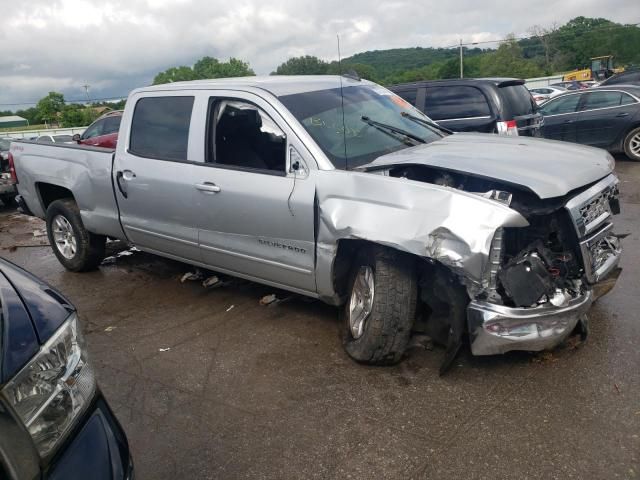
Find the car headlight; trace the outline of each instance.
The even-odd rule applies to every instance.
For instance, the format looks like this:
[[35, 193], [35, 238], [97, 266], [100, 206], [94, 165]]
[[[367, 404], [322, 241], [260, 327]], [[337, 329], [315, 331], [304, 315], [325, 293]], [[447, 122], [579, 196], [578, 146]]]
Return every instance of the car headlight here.
[[3, 388], [2, 393], [15, 410], [24, 423], [42, 458], [46, 457], [64, 437], [73, 425], [75, 420], [89, 404], [96, 390], [96, 383], [93, 370], [87, 359], [87, 355], [76, 314], [72, 314], [56, 332], [40, 349], [37, 355]]

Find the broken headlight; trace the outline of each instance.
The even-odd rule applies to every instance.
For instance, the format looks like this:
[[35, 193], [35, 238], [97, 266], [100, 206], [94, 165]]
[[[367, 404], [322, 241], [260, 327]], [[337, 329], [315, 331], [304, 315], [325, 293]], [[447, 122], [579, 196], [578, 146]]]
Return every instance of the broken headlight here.
[[28, 430], [41, 457], [46, 457], [65, 436], [72, 426], [75, 420], [89, 404], [96, 390], [96, 383], [94, 373], [87, 360], [87, 355], [76, 314], [72, 314], [56, 332], [40, 349], [38, 353], [2, 390], [2, 394], [12, 406]]

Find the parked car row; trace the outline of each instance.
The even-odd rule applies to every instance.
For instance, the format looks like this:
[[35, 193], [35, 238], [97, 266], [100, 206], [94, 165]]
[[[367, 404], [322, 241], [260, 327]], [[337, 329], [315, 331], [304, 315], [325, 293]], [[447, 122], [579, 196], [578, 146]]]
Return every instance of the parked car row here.
[[489, 78], [485, 79], [465, 79], [425, 81], [392, 86], [391, 90], [439, 124], [457, 132], [479, 132], [515, 135], [537, 136], [542, 122], [542, 116], [538, 111], [534, 100], [521, 79], [499, 78]]
[[[457, 132], [475, 131], [511, 135], [525, 135], [584, 144], [605, 149], [613, 153], [625, 153], [629, 159], [640, 161], [640, 86], [614, 84], [590, 88], [582, 87], [572, 89], [566, 85], [539, 87], [527, 91], [522, 80], [512, 79], [453, 79], [447, 80], [419, 82], [392, 86], [392, 90], [439, 124]], [[627, 78], [640, 72], [629, 72]], [[609, 78], [624, 77], [625, 73]], [[578, 82], [565, 82], [570, 85]]]

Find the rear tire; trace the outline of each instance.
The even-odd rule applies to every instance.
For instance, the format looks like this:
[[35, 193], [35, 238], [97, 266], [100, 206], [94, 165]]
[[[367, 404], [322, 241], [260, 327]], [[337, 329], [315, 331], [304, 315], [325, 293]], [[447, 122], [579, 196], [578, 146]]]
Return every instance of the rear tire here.
[[[351, 358], [359, 362], [374, 365], [391, 365], [399, 362], [402, 358], [409, 340], [412, 326], [415, 320], [417, 299], [417, 278], [414, 260], [407, 254], [378, 246], [372, 246], [364, 249], [357, 255], [351, 270], [349, 285], [349, 298], [343, 308], [343, 327], [342, 336], [344, 348]], [[362, 306], [364, 301], [365, 306], [364, 311], [370, 311], [361, 323], [356, 320], [364, 315], [357, 316], [358, 305]], [[368, 291], [361, 285], [371, 285], [371, 281], [374, 287], [368, 289], [370, 296], [362, 295], [362, 291]]]
[[48, 238], [54, 253], [62, 265], [68, 270], [76, 272], [88, 271], [97, 268], [104, 258], [105, 252], [106, 237], [88, 232], [83, 225], [78, 206], [73, 199], [62, 199], [51, 202], [46, 212], [46, 221]]
[[635, 161], [640, 161], [640, 126], [630, 131], [625, 138], [624, 143], [624, 150], [626, 155], [630, 160]]

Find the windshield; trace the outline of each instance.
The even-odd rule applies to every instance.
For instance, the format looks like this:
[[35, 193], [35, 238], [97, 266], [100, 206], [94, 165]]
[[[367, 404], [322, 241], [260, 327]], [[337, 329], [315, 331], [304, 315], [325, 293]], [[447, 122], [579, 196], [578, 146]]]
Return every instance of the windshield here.
[[[445, 133], [425, 124], [420, 121], [432, 121], [404, 100], [383, 87], [368, 84], [363, 85], [343, 87], [343, 99], [339, 88], [299, 93], [279, 97], [282, 103], [291, 111], [328, 157], [336, 168], [349, 169], [366, 164], [383, 155], [421, 143], [429, 143], [444, 137]], [[417, 141], [407, 141], [413, 137]], [[344, 103], [344, 120], [342, 107]]]
[[4, 138], [0, 138], [0, 151], [8, 151], [10, 148], [10, 144], [11, 140], [9, 139]]

